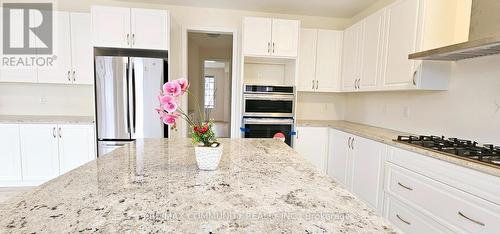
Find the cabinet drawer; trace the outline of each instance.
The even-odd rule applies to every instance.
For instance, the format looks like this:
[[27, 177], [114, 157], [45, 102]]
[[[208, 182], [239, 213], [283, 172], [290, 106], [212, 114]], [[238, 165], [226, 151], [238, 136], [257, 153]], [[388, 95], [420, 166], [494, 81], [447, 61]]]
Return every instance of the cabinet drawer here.
[[407, 203], [456, 232], [473, 233], [497, 233], [500, 228], [500, 206], [446, 185], [421, 175], [400, 167], [391, 163], [386, 163], [387, 176], [386, 191], [393, 196]]
[[411, 234], [412, 233], [418, 234], [423, 233], [452, 233], [448, 230], [434, 221], [428, 218], [414, 209], [398, 201], [394, 198], [389, 198], [387, 207], [388, 205], [387, 219], [394, 225], [401, 229], [403, 232]]

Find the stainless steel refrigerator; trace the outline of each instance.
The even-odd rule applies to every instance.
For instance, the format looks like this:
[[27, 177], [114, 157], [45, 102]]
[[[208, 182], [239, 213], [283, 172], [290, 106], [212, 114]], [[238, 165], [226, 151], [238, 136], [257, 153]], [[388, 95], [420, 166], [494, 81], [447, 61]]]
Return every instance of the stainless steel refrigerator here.
[[168, 130], [159, 119], [155, 109], [159, 105], [157, 97], [161, 90], [162, 84], [168, 80], [167, 51], [155, 51], [145, 50], [123, 49], [96, 48], [94, 52], [95, 56], [95, 94], [98, 155], [102, 155], [130, 141], [140, 138], [168, 138]]

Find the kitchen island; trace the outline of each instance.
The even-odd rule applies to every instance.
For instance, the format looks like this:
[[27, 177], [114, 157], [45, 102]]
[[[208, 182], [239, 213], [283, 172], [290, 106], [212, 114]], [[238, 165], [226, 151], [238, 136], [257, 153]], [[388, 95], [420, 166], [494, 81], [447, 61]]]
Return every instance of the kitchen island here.
[[292, 149], [279, 140], [265, 139], [223, 139], [224, 151], [218, 171], [198, 171], [190, 139], [145, 139], [129, 144], [50, 181], [23, 195], [0, 205], [0, 233], [21, 233], [103, 232], [134, 233], [141, 232], [212, 233], [244, 232], [265, 233], [360, 233], [389, 233], [399, 232], [352, 194], [318, 171]]

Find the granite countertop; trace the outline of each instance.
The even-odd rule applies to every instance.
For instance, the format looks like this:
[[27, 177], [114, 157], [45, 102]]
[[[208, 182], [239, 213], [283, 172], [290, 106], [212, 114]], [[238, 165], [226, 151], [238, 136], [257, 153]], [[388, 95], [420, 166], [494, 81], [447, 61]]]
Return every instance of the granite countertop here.
[[94, 116], [53, 116], [39, 115], [41, 116], [35, 115], [0, 115], [0, 123], [24, 123], [28, 124], [33, 123], [56, 123], [79, 124], [89, 124], [94, 123]]
[[302, 157], [284, 143], [274, 139], [221, 139], [224, 151], [219, 169], [215, 171], [197, 171], [193, 147], [189, 139], [146, 139], [131, 143], [44, 184], [31, 191], [0, 206], [0, 233], [14, 233], [111, 232], [126, 233], [130, 232], [225, 233], [389, 233], [399, 232], [360, 200], [318, 171]]
[[415, 135], [409, 133], [401, 132], [383, 128], [346, 121], [340, 121], [304, 120], [297, 120], [297, 126], [306, 126], [329, 127], [349, 133], [386, 144], [417, 153], [442, 160], [492, 175], [500, 177], [500, 169], [490, 166], [461, 159], [455, 157], [429, 150], [405, 144], [394, 141], [398, 135]]

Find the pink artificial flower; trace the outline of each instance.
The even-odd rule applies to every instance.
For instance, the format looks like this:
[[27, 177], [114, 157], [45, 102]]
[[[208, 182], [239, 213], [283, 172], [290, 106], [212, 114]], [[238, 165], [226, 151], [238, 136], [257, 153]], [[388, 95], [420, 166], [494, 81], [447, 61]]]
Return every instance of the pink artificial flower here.
[[172, 81], [170, 82], [168, 82], [163, 85], [163, 90], [165, 94], [170, 94], [168, 95], [174, 96], [176, 97], [180, 95], [182, 91], [181, 87], [178, 82]]
[[178, 116], [174, 114], [164, 114], [164, 116], [162, 118], [163, 123], [168, 125], [171, 126], [176, 124], [176, 121]]
[[171, 113], [177, 110], [178, 106], [178, 105], [176, 102], [174, 97], [172, 96], [166, 95], [164, 96], [159, 96], [159, 99], [162, 106], [164, 110], [170, 113]]
[[186, 92], [189, 86], [189, 84], [187, 80], [188, 79], [182, 78], [178, 79], [173, 81], [177, 83], [180, 85], [182, 93]]

